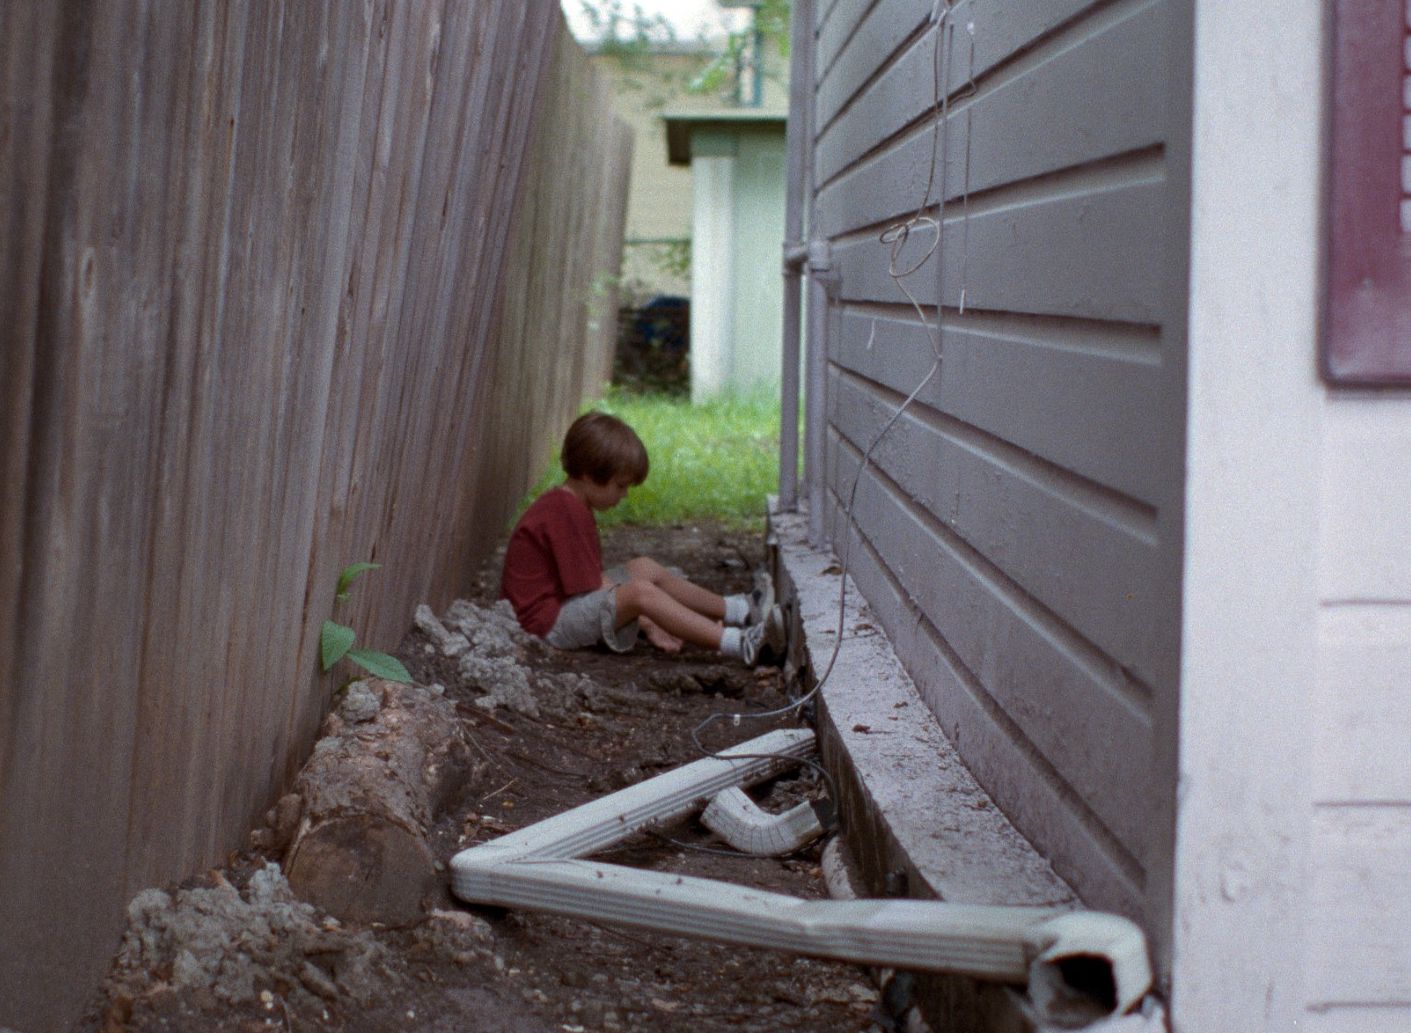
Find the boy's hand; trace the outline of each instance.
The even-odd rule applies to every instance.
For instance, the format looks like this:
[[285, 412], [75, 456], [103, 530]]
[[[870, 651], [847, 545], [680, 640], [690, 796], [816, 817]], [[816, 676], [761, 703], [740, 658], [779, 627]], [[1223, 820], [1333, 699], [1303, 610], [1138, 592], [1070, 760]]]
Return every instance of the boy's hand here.
[[684, 644], [682, 639], [670, 634], [643, 614], [638, 619], [641, 630], [649, 642], [660, 651], [671, 654], [678, 653]]

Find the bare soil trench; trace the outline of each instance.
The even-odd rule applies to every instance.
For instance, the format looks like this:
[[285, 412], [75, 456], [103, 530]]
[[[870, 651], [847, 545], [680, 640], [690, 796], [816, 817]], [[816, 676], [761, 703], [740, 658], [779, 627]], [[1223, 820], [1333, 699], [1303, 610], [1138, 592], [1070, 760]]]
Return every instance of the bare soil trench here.
[[[853, 966], [530, 913], [466, 907], [451, 898], [445, 871], [419, 922], [395, 930], [334, 919], [295, 899], [269, 853], [251, 848], [231, 856], [226, 866], [182, 885], [144, 892], [130, 907], [131, 924], [103, 988], [76, 1029], [89, 1033], [131, 1031], [454, 1031], [458, 1033], [632, 1031], [852, 1031], [891, 1028], [866, 973]], [[690, 734], [712, 712], [755, 713], [787, 702], [778, 669], [753, 671], [695, 650], [668, 657], [642, 643], [627, 657], [600, 652], [561, 653], [535, 644], [519, 647], [539, 712], [537, 718], [502, 705], [488, 713], [474, 702], [485, 694], [418, 629], [396, 651], [420, 685], [440, 685], [463, 716], [475, 759], [469, 776], [439, 818], [431, 837], [439, 868], [457, 852], [700, 757]], [[723, 846], [693, 819], [630, 841], [604, 859], [647, 868], [716, 878], [804, 897], [825, 897], [817, 843], [790, 858], [765, 859], [700, 851]], [[718, 592], [745, 591], [763, 550], [758, 536], [702, 524], [675, 528], [621, 528], [604, 533], [605, 563], [651, 554]], [[820, 794], [807, 774], [790, 774], [752, 794], [768, 809]], [[705, 739], [713, 749], [762, 734], [776, 723], [716, 723]], [[498, 556], [482, 572], [470, 603], [492, 607], [498, 578]]]

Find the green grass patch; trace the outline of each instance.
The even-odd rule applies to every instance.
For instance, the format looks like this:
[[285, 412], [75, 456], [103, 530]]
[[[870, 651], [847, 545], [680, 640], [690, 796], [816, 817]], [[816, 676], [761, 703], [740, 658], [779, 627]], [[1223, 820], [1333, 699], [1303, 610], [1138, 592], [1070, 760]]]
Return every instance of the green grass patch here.
[[[600, 527], [628, 524], [666, 525], [711, 518], [738, 527], [758, 529], [764, 526], [766, 496], [778, 490], [779, 404], [777, 392], [763, 391], [723, 396], [700, 406], [670, 396], [613, 392], [588, 408], [612, 413], [632, 426], [648, 449], [651, 470], [645, 483], [632, 489], [621, 505], [597, 515]], [[556, 456], [525, 503], [563, 480]]]

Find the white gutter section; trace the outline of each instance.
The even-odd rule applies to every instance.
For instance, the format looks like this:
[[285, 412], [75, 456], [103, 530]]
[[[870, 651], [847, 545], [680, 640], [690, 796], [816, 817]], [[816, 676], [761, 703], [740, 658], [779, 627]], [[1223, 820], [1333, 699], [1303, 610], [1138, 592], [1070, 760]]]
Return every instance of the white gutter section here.
[[777, 856], [794, 852], [823, 833], [823, 827], [812, 803], [806, 801], [781, 814], [775, 815], [762, 810], [737, 786], [718, 793], [701, 815], [701, 822], [724, 841], [741, 852], [757, 856]]
[[514, 860], [572, 859], [601, 851], [654, 824], [664, 824], [702, 808], [708, 800], [727, 787], [759, 783], [791, 767], [814, 751], [814, 733], [808, 729], [788, 729], [775, 731], [719, 753], [665, 773], [507, 835], [458, 853], [452, 860], [453, 888], [460, 895], [461, 867], [470, 870]]
[[809, 753], [814, 746], [811, 730], [779, 730], [458, 854], [451, 860], [453, 893], [468, 903], [519, 907], [750, 946], [767, 947], [865, 964], [958, 974], [1030, 987], [1032, 1004], [1040, 1021], [1069, 1028], [1132, 1009], [1150, 988], [1150, 972], [1142, 931], [1121, 916], [1040, 908], [969, 905], [907, 899], [836, 901], [803, 900], [722, 882], [574, 859], [612, 846], [644, 828], [683, 816], [726, 788], [765, 780]]

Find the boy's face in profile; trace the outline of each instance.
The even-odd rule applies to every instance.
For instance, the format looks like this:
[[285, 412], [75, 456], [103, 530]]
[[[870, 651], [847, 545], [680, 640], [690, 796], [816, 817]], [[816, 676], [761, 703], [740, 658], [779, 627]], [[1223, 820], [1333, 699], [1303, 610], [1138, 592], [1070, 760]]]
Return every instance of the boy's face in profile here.
[[599, 484], [588, 478], [584, 479], [583, 498], [592, 509], [598, 511], [609, 510], [621, 502], [634, 483], [629, 475], [617, 475], [604, 484]]

